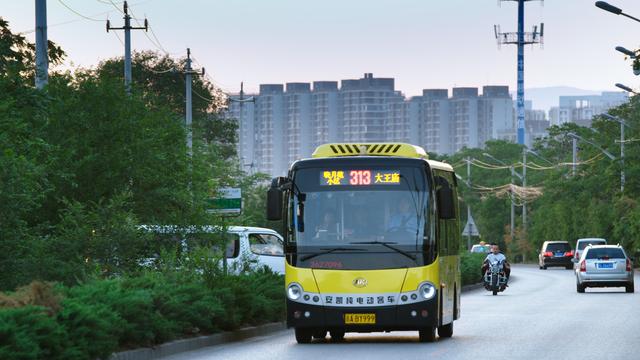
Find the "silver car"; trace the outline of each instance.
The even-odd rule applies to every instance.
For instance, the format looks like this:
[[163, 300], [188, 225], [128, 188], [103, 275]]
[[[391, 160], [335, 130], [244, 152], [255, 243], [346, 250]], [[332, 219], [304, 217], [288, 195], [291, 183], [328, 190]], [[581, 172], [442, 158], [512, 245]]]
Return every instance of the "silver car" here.
[[634, 273], [631, 259], [629, 258], [622, 247], [618, 245], [588, 245], [584, 250], [575, 268], [577, 292], [584, 293], [586, 287], [625, 287], [627, 293], [634, 293]]

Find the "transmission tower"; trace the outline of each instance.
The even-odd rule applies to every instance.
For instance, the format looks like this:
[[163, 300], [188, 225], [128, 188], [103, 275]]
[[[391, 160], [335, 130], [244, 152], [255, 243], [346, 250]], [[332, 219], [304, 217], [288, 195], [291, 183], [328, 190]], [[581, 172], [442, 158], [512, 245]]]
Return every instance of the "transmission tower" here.
[[494, 25], [494, 32], [499, 47], [503, 44], [512, 44], [517, 45], [517, 143], [525, 145], [525, 117], [524, 94], [524, 46], [531, 44], [543, 44], [544, 28], [544, 23], [541, 23], [539, 30], [537, 25], [533, 27], [533, 32], [524, 32], [524, 16], [525, 2], [534, 0], [499, 0], [500, 2], [505, 1], [513, 1], [518, 3], [518, 32], [500, 32], [500, 25]]

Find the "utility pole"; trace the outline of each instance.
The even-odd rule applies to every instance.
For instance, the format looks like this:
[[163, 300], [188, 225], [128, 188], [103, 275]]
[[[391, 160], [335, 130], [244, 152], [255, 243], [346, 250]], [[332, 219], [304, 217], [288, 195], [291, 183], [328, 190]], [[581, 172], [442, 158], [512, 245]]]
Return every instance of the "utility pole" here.
[[[467, 182], [470, 189], [471, 189], [471, 160], [468, 156], [466, 160], [467, 164], [467, 176], [468, 174]], [[471, 231], [468, 231], [467, 236], [467, 250], [471, 249]], [[470, 205], [468, 204], [467, 203], [468, 223], [471, 218], [471, 214]]]
[[185, 68], [183, 72], [185, 75], [186, 91], [185, 114], [185, 123], [187, 131], [187, 137], [186, 141], [188, 152], [189, 157], [193, 156], [192, 155], [192, 75], [205, 75], [205, 68], [201, 69], [201, 72], [198, 72], [193, 69], [191, 65], [190, 49], [187, 47], [187, 56]]
[[513, 191], [514, 187], [514, 177], [515, 173], [514, 166], [512, 165], [510, 166], [511, 178], [510, 196], [511, 200], [510, 219], [510, 233], [511, 241], [515, 240], [514, 239], [515, 233], [515, 196]]
[[494, 25], [494, 33], [499, 46], [502, 44], [513, 44], [517, 45], [517, 144], [525, 145], [525, 117], [524, 94], [524, 46], [530, 44], [543, 43], [544, 29], [544, 23], [540, 24], [540, 32], [535, 25], [532, 32], [524, 32], [524, 25], [525, 15], [524, 17], [525, 2], [533, 0], [498, 0], [501, 1], [514, 1], [518, 3], [518, 32], [501, 33], [499, 25]]
[[48, 82], [48, 47], [47, 24], [47, 19], [46, 0], [35, 0], [36, 22], [36, 32], [35, 36], [36, 48], [36, 64], [35, 85], [37, 89], [42, 89]]
[[[527, 159], [527, 150], [526, 145], [523, 149], [523, 165], [522, 178], [523, 188], [526, 192], [526, 181]], [[526, 239], [527, 227], [527, 208], [526, 199], [523, 199], [522, 211], [523, 233]]]
[[127, 93], [130, 93], [130, 89], [132, 78], [132, 73], [131, 69], [132, 65], [131, 52], [131, 30], [139, 30], [137, 29], [148, 31], [148, 21], [145, 17], [144, 26], [142, 27], [131, 27], [131, 17], [128, 12], [128, 5], [126, 0], [123, 4], [124, 22], [124, 27], [111, 27], [109, 19], [107, 20], [106, 29], [107, 33], [111, 30], [124, 30], [125, 36], [124, 47], [125, 45], [124, 64], [124, 78], [125, 86]]
[[576, 168], [578, 159], [577, 158], [577, 138], [572, 138], [572, 176], [576, 177], [575, 176], [576, 174]]
[[[235, 102], [239, 103], [239, 115], [238, 124], [240, 128], [240, 134], [239, 141], [242, 136], [242, 127], [244, 123], [243, 116], [243, 107], [244, 103], [249, 102], [255, 103], [255, 98], [256, 97], [252, 96], [246, 99], [244, 98], [243, 83], [242, 81], [241, 83], [239, 96], [239, 100], [231, 97], [228, 98], [230, 102]], [[251, 154], [252, 158], [251, 159], [251, 163], [249, 164], [250, 168], [250, 174], [253, 175], [254, 164], [255, 158], [254, 154]], [[242, 166], [246, 166], [245, 165], [243, 160]]]

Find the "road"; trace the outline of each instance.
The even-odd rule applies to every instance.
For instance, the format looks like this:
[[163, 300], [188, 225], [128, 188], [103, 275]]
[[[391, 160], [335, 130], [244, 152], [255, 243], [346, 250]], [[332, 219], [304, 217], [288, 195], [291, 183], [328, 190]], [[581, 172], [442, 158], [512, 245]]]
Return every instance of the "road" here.
[[[512, 273], [514, 281], [506, 291], [494, 297], [482, 288], [462, 294], [461, 319], [455, 322], [453, 338], [440, 339], [434, 343], [417, 343], [417, 332], [404, 332], [361, 334], [355, 333], [347, 334], [344, 343], [319, 342], [303, 345], [296, 344], [292, 330], [281, 331], [268, 336], [203, 349], [165, 358], [170, 360], [277, 359], [342, 359], [346, 360], [365, 359], [491, 359], [492, 355], [499, 359], [640, 359], [640, 291], [630, 295], [624, 292], [624, 288], [590, 289], [584, 294], [577, 294], [575, 287], [575, 276], [573, 272], [555, 267], [545, 271], [532, 266], [514, 266]], [[640, 285], [640, 272], [636, 271], [635, 283]]]

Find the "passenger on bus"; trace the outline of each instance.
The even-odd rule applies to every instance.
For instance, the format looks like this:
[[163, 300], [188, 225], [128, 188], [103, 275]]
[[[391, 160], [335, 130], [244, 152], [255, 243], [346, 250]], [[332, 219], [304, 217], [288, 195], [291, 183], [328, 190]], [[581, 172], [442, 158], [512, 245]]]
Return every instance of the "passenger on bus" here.
[[407, 198], [401, 198], [399, 202], [397, 212], [393, 215], [391, 217], [387, 227], [387, 232], [395, 232], [402, 231], [414, 234], [418, 231], [417, 216], [416, 211], [414, 206], [413, 208]]
[[324, 213], [322, 222], [316, 227], [316, 231], [315, 238], [323, 238], [329, 235], [337, 235], [337, 229], [338, 225], [335, 213], [335, 211], [331, 209], [327, 209]]

